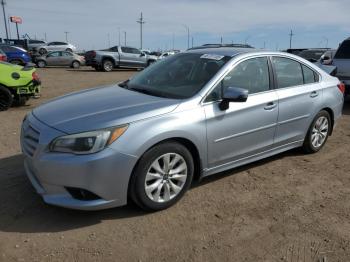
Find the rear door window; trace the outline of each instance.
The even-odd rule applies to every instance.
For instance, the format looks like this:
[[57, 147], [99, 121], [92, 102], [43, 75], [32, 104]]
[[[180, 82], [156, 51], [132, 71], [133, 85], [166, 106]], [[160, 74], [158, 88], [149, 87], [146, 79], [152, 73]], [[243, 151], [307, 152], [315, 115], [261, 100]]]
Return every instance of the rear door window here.
[[312, 70], [308, 67], [304, 65], [302, 65], [302, 67], [304, 78], [304, 84], [309, 84], [313, 83], [318, 82], [318, 77], [317, 73]]
[[350, 40], [346, 40], [348, 41], [345, 41], [341, 44], [336, 53], [334, 58], [337, 59], [350, 59]]
[[278, 88], [283, 88], [295, 86], [302, 85], [304, 84], [302, 67], [300, 63], [291, 59], [283, 57], [272, 57], [272, 62], [274, 66], [277, 79], [277, 82]]

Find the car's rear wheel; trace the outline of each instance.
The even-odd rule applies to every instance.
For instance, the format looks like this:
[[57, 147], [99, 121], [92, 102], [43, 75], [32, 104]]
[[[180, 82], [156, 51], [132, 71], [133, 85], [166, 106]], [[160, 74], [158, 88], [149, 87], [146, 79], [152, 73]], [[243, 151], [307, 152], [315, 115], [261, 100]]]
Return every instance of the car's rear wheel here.
[[305, 138], [303, 146], [304, 151], [308, 153], [315, 153], [319, 151], [325, 144], [327, 140], [332, 127], [330, 126], [332, 125], [330, 116], [328, 112], [324, 110], [322, 110], [317, 114], [309, 128], [308, 132]]
[[137, 165], [133, 173], [130, 184], [129, 193], [134, 202], [144, 209], [155, 211], [165, 209], [175, 204], [184, 194], [190, 186], [193, 178], [194, 164], [191, 153], [181, 144], [174, 142], [169, 142], [160, 144], [152, 148], [143, 155]]
[[80, 63], [77, 61], [73, 61], [72, 66], [72, 68], [78, 69], [80, 67]]
[[107, 59], [105, 59], [104, 61], [103, 59], [102, 67], [103, 71], [107, 72], [111, 72], [113, 70], [114, 66], [113, 62], [111, 60]]
[[37, 62], [37, 66], [40, 68], [42, 68], [46, 67], [46, 62], [42, 60], [40, 60]]
[[12, 105], [13, 101], [13, 96], [10, 91], [6, 87], [2, 86], [0, 86], [0, 111], [6, 111]]
[[47, 50], [44, 48], [40, 48], [38, 52], [39, 52], [39, 54], [43, 55], [47, 53]]

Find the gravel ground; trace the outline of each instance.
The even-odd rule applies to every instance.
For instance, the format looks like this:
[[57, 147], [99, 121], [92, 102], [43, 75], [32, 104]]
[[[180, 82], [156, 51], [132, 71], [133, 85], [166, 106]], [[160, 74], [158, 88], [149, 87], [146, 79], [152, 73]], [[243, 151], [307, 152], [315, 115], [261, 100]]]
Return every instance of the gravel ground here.
[[350, 162], [346, 156], [350, 151], [350, 102], [345, 103], [344, 114], [334, 132], [321, 152], [313, 155], [305, 155], [299, 150], [294, 150], [236, 169], [215, 175], [195, 184], [180, 202], [170, 209], [155, 213], [145, 213], [131, 204], [125, 207], [95, 212], [84, 212], [64, 209], [45, 205], [26, 179], [22, 164], [23, 160], [19, 145], [19, 128], [24, 115], [36, 106], [54, 97], [82, 89], [113, 83], [126, 79], [137, 71], [117, 71], [110, 73], [96, 72], [87, 68], [72, 70], [61, 68], [38, 69], [43, 81], [42, 98], [31, 101], [28, 106], [15, 108], [0, 113], [0, 218], [0, 261], [286, 261], [290, 262], [305, 261], [350, 261]]

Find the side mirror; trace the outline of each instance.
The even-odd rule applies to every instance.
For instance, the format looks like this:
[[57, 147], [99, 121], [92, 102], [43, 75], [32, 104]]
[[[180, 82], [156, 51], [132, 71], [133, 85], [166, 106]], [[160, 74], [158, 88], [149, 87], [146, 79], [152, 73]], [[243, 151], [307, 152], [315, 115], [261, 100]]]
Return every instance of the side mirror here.
[[146, 56], [146, 54], [142, 52], [140, 55], [140, 57], [142, 57]]
[[246, 102], [248, 98], [248, 90], [242, 88], [234, 87], [227, 87], [227, 88], [223, 90], [222, 100], [219, 106], [221, 110], [227, 110], [229, 107], [229, 103], [232, 102]]

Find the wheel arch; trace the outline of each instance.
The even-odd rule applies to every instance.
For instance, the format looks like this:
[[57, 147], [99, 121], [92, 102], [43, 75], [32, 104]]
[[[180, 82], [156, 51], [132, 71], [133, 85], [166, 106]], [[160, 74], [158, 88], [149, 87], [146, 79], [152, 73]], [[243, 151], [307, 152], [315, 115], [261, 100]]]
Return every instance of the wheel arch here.
[[321, 111], [325, 111], [329, 113], [331, 120], [331, 129], [329, 135], [331, 136], [333, 132], [334, 122], [334, 114], [333, 110], [329, 107], [325, 107], [320, 110]]
[[181, 137], [170, 137], [165, 139], [164, 139], [153, 144], [153, 145], [148, 147], [139, 158], [135, 164], [133, 168], [129, 179], [127, 193], [128, 191], [128, 195], [130, 194], [129, 189], [130, 191], [130, 186], [132, 178], [132, 177], [137, 166], [142, 156], [148, 151], [154, 147], [160, 144], [162, 144], [168, 142], [176, 142], [182, 145], [187, 149], [188, 149], [191, 154], [193, 158], [194, 164], [194, 174], [193, 181], [200, 181], [200, 180], [202, 176], [202, 170], [203, 164], [200, 155], [198, 147], [196, 146], [194, 142], [187, 138]]

